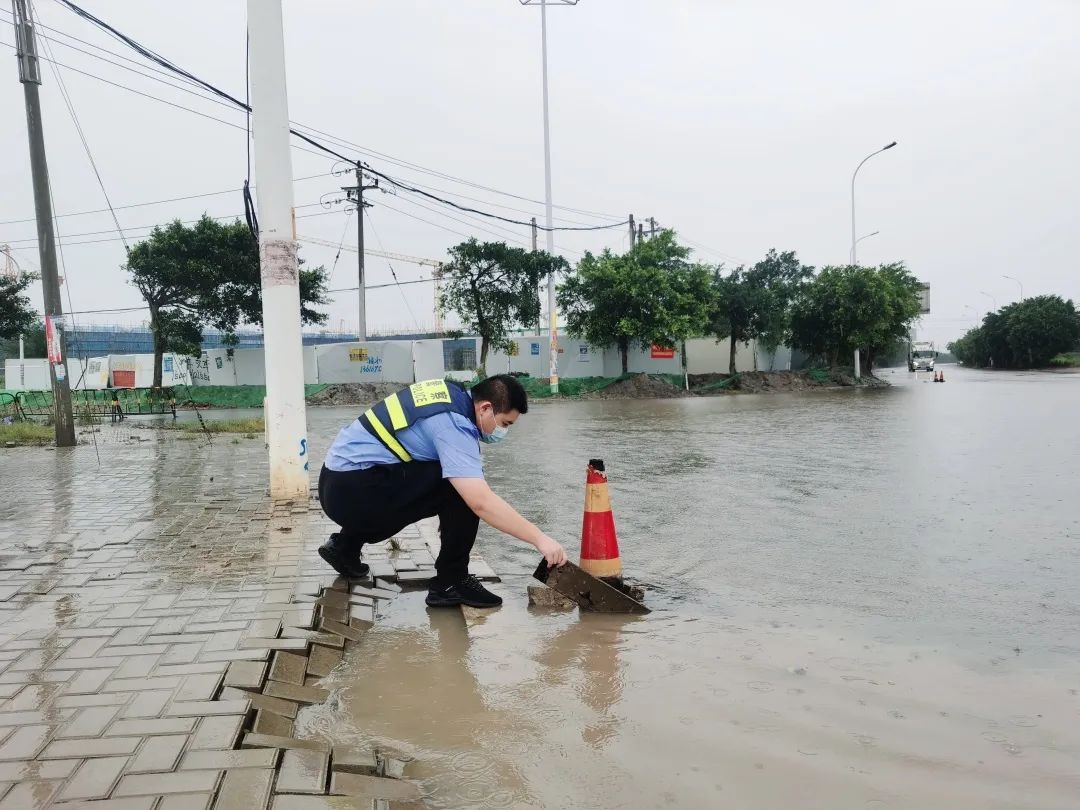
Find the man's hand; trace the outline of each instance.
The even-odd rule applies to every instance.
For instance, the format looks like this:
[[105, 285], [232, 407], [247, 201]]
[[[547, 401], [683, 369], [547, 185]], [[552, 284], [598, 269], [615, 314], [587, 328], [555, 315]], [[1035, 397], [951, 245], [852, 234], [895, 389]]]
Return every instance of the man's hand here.
[[536, 543], [536, 547], [543, 555], [549, 567], [559, 567], [565, 564], [568, 558], [565, 550], [561, 544], [549, 537], [545, 535]]

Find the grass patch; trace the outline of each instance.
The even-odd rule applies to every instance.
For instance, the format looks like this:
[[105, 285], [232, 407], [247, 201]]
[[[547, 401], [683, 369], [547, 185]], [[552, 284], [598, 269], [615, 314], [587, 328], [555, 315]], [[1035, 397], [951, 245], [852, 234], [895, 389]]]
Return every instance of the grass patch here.
[[0, 424], [0, 446], [13, 443], [17, 446], [42, 446], [53, 445], [55, 438], [55, 432], [53, 428], [28, 421], [19, 421], [11, 424]]
[[263, 433], [264, 429], [264, 420], [260, 418], [250, 418], [248, 419], [212, 420], [187, 420], [161, 425], [161, 429], [195, 434], [204, 432], [204, 423], [205, 430], [211, 433], [230, 433], [243, 434], [247, 437]]
[[1075, 352], [1069, 352], [1058, 354], [1049, 361], [1051, 366], [1056, 367], [1080, 367], [1080, 351]]

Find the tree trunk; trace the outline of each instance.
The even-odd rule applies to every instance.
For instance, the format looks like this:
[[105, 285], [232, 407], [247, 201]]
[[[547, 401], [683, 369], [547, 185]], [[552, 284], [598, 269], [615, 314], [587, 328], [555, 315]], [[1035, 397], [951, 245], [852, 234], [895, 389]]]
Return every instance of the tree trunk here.
[[153, 387], [160, 388], [162, 384], [162, 371], [164, 348], [164, 341], [160, 331], [159, 312], [156, 307], [151, 307], [151, 325], [150, 325], [154, 348]]
[[735, 337], [733, 334], [730, 338], [729, 365], [729, 375], [736, 375], [736, 354], [737, 342]]
[[629, 341], [625, 338], [620, 338], [618, 342], [619, 352], [620, 350], [622, 374], [624, 375], [628, 374], [628, 347]]
[[486, 365], [489, 348], [489, 338], [485, 336], [482, 336], [481, 341], [481, 350], [479, 367], [482, 371], [483, 376], [486, 376]]

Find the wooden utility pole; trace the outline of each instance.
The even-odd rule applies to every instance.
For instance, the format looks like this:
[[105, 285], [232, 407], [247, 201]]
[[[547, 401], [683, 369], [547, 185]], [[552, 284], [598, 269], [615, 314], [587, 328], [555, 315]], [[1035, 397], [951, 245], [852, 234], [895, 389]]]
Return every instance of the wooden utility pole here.
[[23, 84], [33, 185], [45, 315], [54, 410], [55, 438], [58, 447], [70, 447], [76, 444], [64, 332], [64, 323], [58, 272], [50, 187], [43, 135], [43, 127], [38, 87], [41, 83], [39, 62], [32, 19], [27, 9], [27, 0], [15, 0], [13, 7], [19, 80]]
[[636, 243], [637, 231], [636, 229], [634, 215], [631, 213], [629, 217], [630, 248], [633, 249]]

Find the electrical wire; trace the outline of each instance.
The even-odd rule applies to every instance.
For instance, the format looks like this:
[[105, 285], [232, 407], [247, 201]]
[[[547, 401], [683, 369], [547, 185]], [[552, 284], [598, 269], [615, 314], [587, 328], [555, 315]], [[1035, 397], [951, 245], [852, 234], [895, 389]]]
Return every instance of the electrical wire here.
[[338, 263], [340, 258], [344, 243], [348, 230], [352, 214], [354, 209], [347, 209], [345, 224], [339, 244], [334, 259], [332, 267], [327, 279], [327, 285], [331, 282]]
[[[418, 320], [412, 310], [403, 290], [400, 289], [401, 283], [388, 257], [386, 261], [395, 283], [398, 287], [403, 302], [409, 314], [420, 332], [420, 325]], [[382, 243], [375, 226], [374, 221], [369, 211], [365, 207], [361, 213], [367, 216], [368, 221], [381, 251], [386, 254], [385, 248]]]
[[[149, 60], [196, 83], [238, 107], [250, 111], [250, 105], [180, 67], [68, 0], [55, 0], [78, 15], [110, 34]], [[426, 191], [364, 164], [363, 168], [373, 175], [382, 179], [398, 188], [430, 199], [441, 204], [469, 213], [513, 224], [532, 227], [532, 223], [513, 219], [460, 204]], [[317, 149], [346, 162], [357, 163], [329, 146], [305, 134], [294, 127], [289, 127], [291, 133]], [[627, 224], [626, 220], [603, 225], [589, 226], [535, 226], [544, 231], [589, 231], [615, 228]]]

